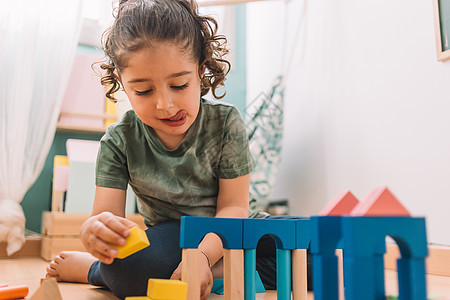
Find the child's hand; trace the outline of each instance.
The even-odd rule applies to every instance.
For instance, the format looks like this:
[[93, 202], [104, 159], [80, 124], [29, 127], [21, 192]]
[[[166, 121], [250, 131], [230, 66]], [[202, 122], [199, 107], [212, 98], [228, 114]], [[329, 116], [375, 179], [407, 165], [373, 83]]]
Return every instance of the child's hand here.
[[111, 264], [116, 256], [118, 255], [118, 250], [113, 246], [122, 246], [126, 244], [126, 239], [130, 233], [129, 228], [136, 226], [138, 225], [133, 222], [121, 217], [119, 217], [109, 212], [104, 212], [91, 217], [83, 223], [80, 232], [80, 238], [88, 252], [97, 258], [102, 262], [106, 264]]
[[[200, 268], [201, 268], [200, 275], [201, 279], [200, 294], [201, 300], [205, 300], [209, 297], [213, 283], [213, 276], [211, 271], [209, 268], [208, 262], [205, 257], [204, 259], [204, 263], [201, 263]], [[180, 261], [180, 263], [173, 273], [170, 279], [175, 280], [181, 280], [182, 267], [182, 263]], [[202, 257], [204, 257], [203, 254]]]

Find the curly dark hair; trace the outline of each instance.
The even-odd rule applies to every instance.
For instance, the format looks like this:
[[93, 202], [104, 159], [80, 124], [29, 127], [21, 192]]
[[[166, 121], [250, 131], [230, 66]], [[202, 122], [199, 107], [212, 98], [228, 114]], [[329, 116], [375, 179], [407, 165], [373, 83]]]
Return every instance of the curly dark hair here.
[[120, 88], [120, 83], [114, 74], [115, 70], [120, 76], [121, 70], [126, 68], [127, 58], [132, 52], [150, 46], [155, 42], [171, 41], [180, 45], [181, 49], [191, 51], [193, 59], [199, 63], [199, 75], [205, 70], [201, 80], [201, 96], [205, 95], [211, 90], [214, 97], [220, 99], [225, 96], [225, 92], [221, 95], [217, 95], [217, 88], [224, 85], [225, 79], [232, 65], [223, 57], [229, 52], [226, 47], [227, 41], [225, 36], [216, 34], [218, 26], [215, 19], [209, 16], [201, 16], [198, 12], [198, 7], [195, 0], [129, 0], [121, 1], [117, 10], [114, 23], [102, 36], [103, 49], [105, 53], [105, 61], [100, 66], [105, 72], [101, 79], [101, 84], [107, 87], [106, 97], [116, 102], [114, 95]]

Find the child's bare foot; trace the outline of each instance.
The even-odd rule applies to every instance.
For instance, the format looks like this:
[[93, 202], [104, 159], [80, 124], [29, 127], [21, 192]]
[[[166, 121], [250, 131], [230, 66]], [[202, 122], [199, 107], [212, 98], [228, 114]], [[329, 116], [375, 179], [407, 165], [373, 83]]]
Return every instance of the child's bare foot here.
[[46, 277], [54, 277], [58, 281], [88, 283], [87, 276], [90, 268], [93, 262], [97, 260], [94, 256], [87, 252], [71, 251], [63, 251], [52, 260], [46, 269], [47, 272]]

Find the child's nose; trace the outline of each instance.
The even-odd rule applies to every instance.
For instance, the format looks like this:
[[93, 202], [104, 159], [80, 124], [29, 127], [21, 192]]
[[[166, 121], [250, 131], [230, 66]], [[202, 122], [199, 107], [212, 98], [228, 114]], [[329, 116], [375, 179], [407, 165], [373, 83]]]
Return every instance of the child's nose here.
[[160, 110], [164, 110], [169, 108], [173, 106], [173, 102], [170, 96], [162, 94], [160, 94], [157, 99], [156, 106], [157, 109]]

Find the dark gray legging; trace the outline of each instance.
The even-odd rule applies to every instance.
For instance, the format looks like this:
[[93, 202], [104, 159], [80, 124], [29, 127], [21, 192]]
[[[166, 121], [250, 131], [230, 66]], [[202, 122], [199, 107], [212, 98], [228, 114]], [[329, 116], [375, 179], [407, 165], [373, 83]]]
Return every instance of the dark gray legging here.
[[[109, 265], [95, 261], [90, 268], [88, 275], [89, 284], [107, 287], [118, 297], [122, 299], [128, 296], [141, 296], [146, 295], [148, 280], [150, 278], [164, 278], [168, 280], [181, 261], [181, 249], [179, 248], [180, 222], [163, 222], [147, 229], [146, 232], [150, 242], [150, 246], [124, 259], [115, 259], [113, 263]], [[276, 250], [274, 240], [269, 236], [265, 236], [260, 239], [257, 249], [257, 255], [256, 268], [264, 285], [267, 290], [276, 289]], [[308, 279], [310, 279], [310, 273], [308, 270]], [[310, 260], [308, 256], [308, 265]]]

